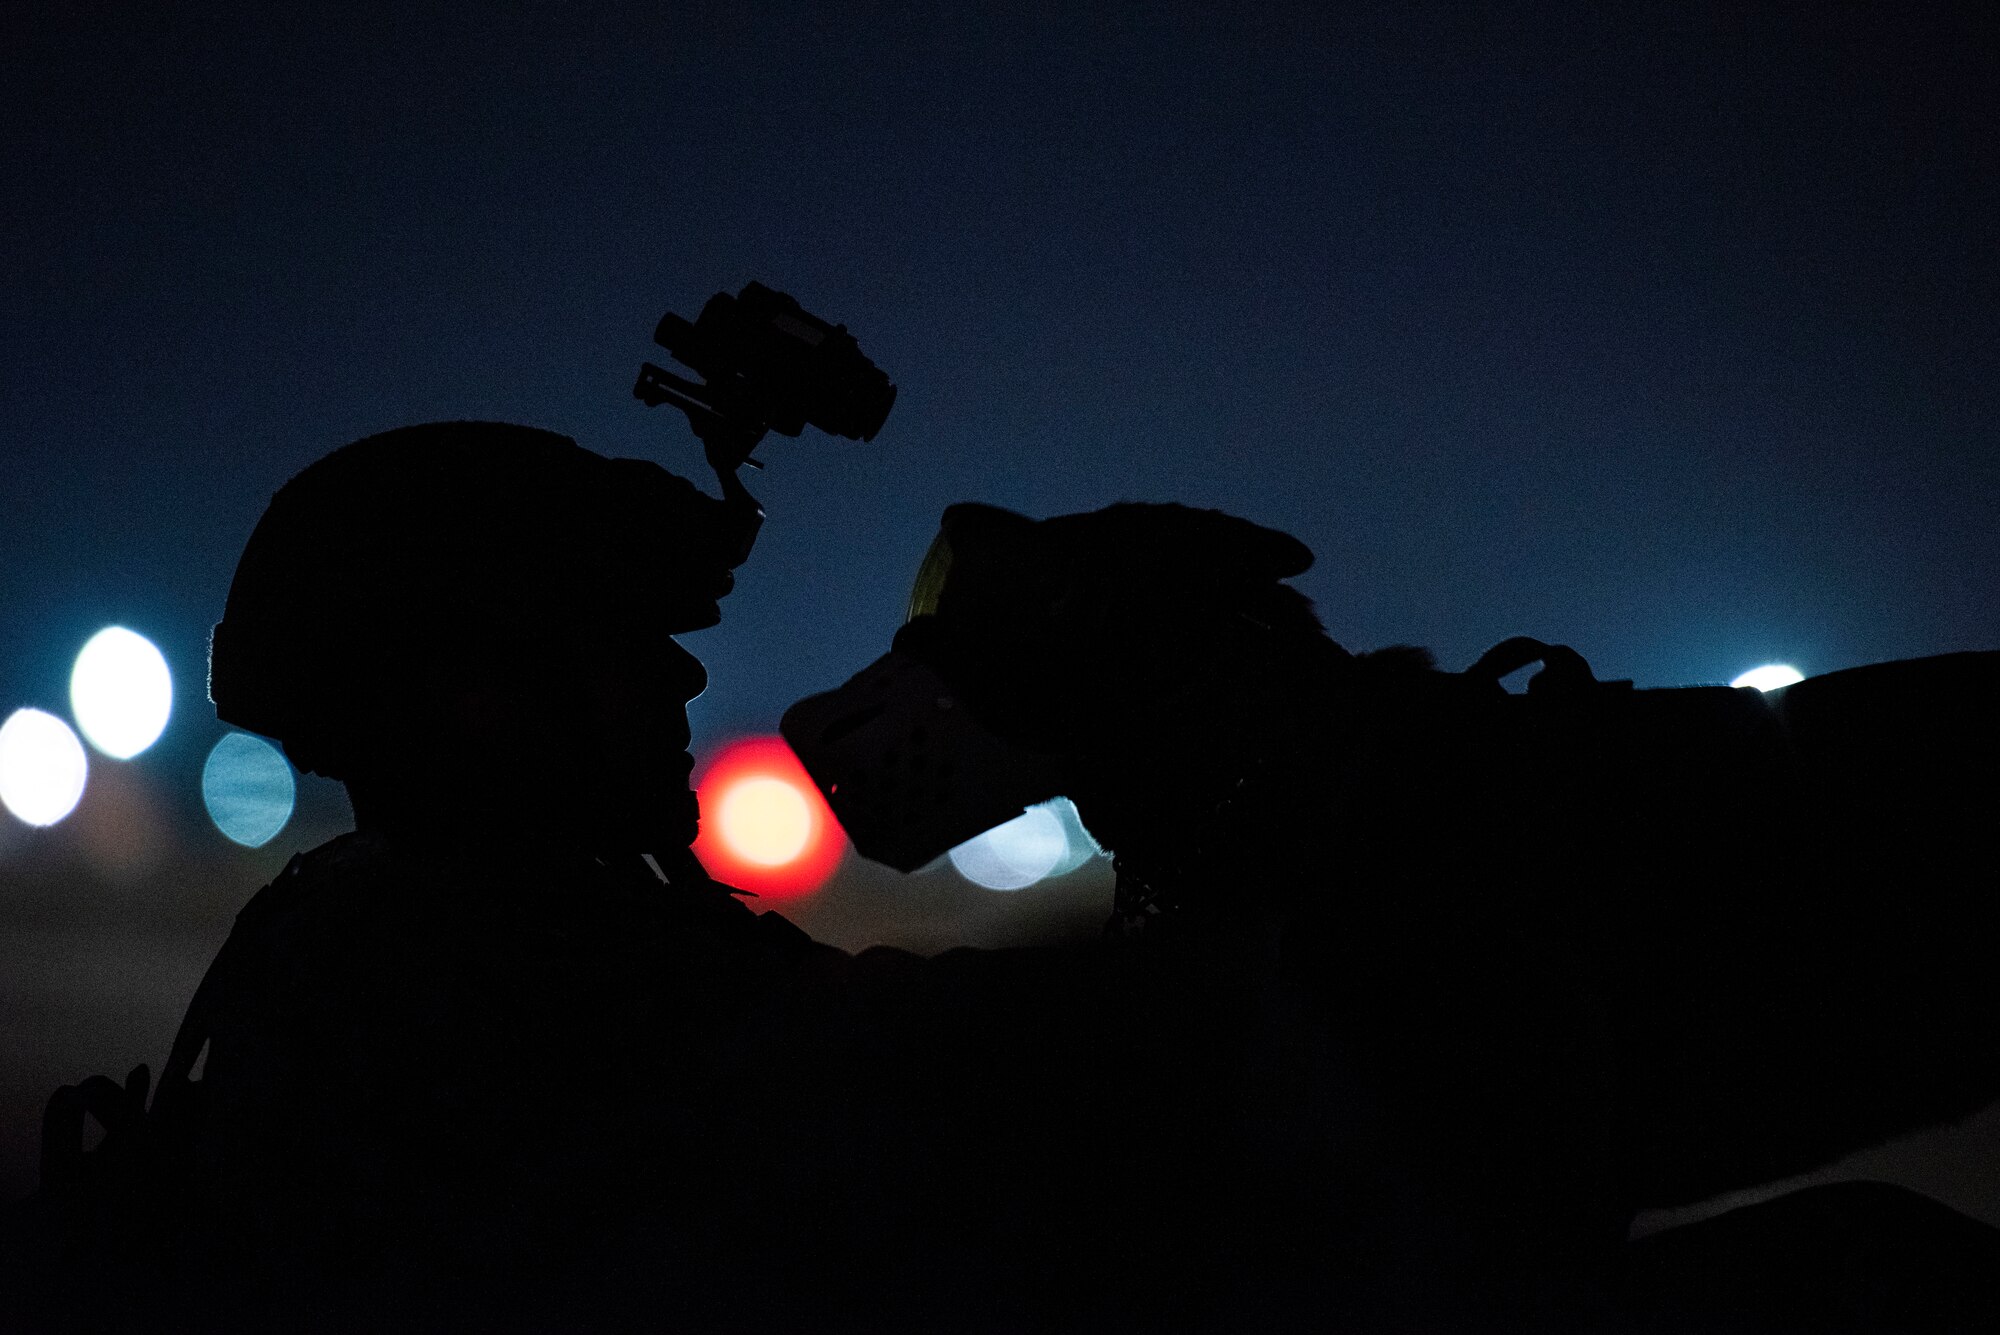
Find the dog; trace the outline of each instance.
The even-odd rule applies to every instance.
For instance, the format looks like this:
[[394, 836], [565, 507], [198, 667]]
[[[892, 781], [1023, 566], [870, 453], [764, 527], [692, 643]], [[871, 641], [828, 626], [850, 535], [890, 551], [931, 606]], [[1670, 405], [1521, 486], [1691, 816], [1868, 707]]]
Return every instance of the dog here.
[[[1064, 794], [1117, 864], [1111, 935], [1174, 981], [1145, 991], [1162, 1060], [1203, 1066], [1215, 1098], [1139, 1115], [1187, 1161], [1222, 1162], [1196, 1189], [1187, 1173], [1133, 1212], [1198, 1234], [1162, 1272], [1232, 1273], [1215, 1311], [1257, 1311], [1259, 1325], [1410, 1329], [1475, 1319], [1492, 1329], [1596, 1329], [1629, 1317], [1633, 1215], [1799, 1174], [1910, 1131], [1960, 1120], [2000, 1096], [2000, 972], [1989, 964], [2000, 916], [1988, 848], [2000, 727], [2000, 653], [1961, 654], [1833, 672], [1770, 694], [1718, 686], [1646, 691], [1598, 679], [1574, 650], [1514, 638], [1459, 673], [1410, 645], [1354, 654], [1331, 638], [1291, 579], [1311, 566], [1311, 552], [1293, 537], [1217, 511], [1136, 503], [1038, 521], [992, 506], [948, 508], [891, 656], [845, 690], [795, 707], [785, 727], [861, 850], [920, 857], [888, 828], [947, 830], [968, 763], [1006, 777], [958, 814], [975, 826], [1015, 804]], [[1699, 1291], [1658, 1271], [1718, 1263], [1699, 1245], [1648, 1249], [1649, 1293]], [[1522, 694], [1500, 680], [1539, 661]]]

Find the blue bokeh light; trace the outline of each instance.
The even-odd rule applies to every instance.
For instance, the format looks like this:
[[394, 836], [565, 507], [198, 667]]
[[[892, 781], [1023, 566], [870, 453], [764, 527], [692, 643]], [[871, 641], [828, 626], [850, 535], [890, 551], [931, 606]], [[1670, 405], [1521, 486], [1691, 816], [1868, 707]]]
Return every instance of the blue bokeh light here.
[[242, 733], [231, 733], [215, 744], [204, 765], [201, 784], [204, 803], [212, 821], [227, 838], [246, 847], [260, 847], [275, 837], [292, 815], [297, 787], [290, 765], [279, 750], [264, 740]]
[[1045, 806], [1037, 806], [951, 850], [948, 857], [956, 870], [968, 880], [989, 890], [1022, 890], [1052, 874], [1069, 853], [1069, 844], [1061, 820]]
[[1060, 822], [1067, 845], [1065, 853], [1048, 875], [1052, 877], [1065, 875], [1090, 861], [1105, 858], [1106, 854], [1082, 823], [1079, 812], [1068, 797], [1059, 797], [1041, 805]]

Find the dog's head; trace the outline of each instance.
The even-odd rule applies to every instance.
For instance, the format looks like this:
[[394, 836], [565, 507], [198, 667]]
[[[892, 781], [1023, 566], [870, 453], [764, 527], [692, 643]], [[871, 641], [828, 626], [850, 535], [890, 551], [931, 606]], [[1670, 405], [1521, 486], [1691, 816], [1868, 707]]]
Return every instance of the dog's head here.
[[1281, 582], [1310, 568], [1313, 554], [1296, 538], [1227, 514], [1177, 505], [1128, 503], [1037, 522], [1010, 511], [975, 503], [951, 506], [919, 576], [902, 642], [937, 663], [986, 725], [1017, 743], [1050, 753], [1131, 745], [1135, 729], [1200, 725], [1194, 701], [1215, 698], [1238, 680], [1250, 656], [1269, 653], [1281, 640], [1323, 634], [1307, 597]]
[[950, 507], [918, 577], [907, 621], [891, 653], [840, 690], [795, 705], [783, 727], [863, 853], [898, 866], [913, 866], [1048, 797], [1165, 786], [1232, 749], [1249, 719], [1274, 711], [1273, 686], [1341, 651], [1326, 638], [1306, 596], [1282, 582], [1308, 569], [1313, 555], [1298, 539], [1234, 516], [1172, 504], [1127, 504], [1039, 521], [994, 506], [963, 504]]

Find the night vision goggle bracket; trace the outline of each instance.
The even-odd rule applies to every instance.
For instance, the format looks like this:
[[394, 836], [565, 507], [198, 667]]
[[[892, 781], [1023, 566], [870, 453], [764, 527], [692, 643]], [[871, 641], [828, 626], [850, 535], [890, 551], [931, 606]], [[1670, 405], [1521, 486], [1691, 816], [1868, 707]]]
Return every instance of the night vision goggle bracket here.
[[741, 515], [746, 530], [737, 564], [747, 557], [765, 515], [762, 506], [742, 482], [737, 469], [744, 464], [761, 469], [764, 465], [749, 454], [767, 433], [767, 428], [733, 419], [699, 397], [707, 388], [648, 362], [643, 364], [633, 393], [651, 408], [667, 402], [684, 411], [696, 436], [703, 442], [705, 456], [718, 480], [725, 506]]
[[734, 419], [708, 400], [709, 388], [647, 361], [641, 367], [633, 394], [651, 408], [666, 402], [684, 411], [695, 434], [703, 442], [709, 463], [720, 473], [734, 474], [735, 469], [745, 464], [760, 469], [764, 466], [750, 453], [769, 431], [766, 425]]

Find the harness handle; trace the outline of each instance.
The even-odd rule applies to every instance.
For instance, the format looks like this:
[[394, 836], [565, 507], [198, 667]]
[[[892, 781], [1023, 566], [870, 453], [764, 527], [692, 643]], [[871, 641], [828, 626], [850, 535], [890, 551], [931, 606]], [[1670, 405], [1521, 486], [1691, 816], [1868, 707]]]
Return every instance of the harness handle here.
[[1467, 677], [1488, 682], [1498, 689], [1501, 679], [1531, 664], [1540, 663], [1543, 668], [1528, 680], [1527, 689], [1530, 694], [1585, 695], [1602, 686], [1629, 686], [1630, 682], [1598, 682], [1585, 658], [1569, 646], [1548, 644], [1528, 636], [1516, 636], [1503, 641], [1489, 649], [1462, 674]]

